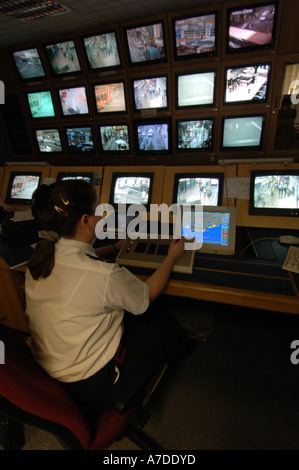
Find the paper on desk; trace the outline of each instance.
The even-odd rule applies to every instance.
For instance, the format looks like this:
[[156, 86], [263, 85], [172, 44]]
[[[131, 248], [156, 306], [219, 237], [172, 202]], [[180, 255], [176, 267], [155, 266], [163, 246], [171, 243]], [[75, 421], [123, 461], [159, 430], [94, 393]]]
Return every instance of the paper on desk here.
[[31, 210], [26, 210], [28, 211], [16, 211], [14, 212], [14, 216], [12, 220], [15, 222], [23, 221], [28, 220], [34, 220], [34, 218], [32, 214]]
[[249, 194], [250, 178], [248, 177], [229, 177], [225, 179], [224, 192], [224, 197], [230, 198], [241, 199], [249, 199]]

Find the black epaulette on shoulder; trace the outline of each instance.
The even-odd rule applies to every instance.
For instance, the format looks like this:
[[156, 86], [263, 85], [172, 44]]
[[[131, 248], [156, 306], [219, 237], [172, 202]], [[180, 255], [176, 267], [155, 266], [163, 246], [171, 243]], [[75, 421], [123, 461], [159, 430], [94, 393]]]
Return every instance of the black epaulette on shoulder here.
[[97, 261], [108, 262], [110, 263], [114, 261], [112, 261], [107, 259], [96, 257], [98, 256], [94, 256], [88, 253], [84, 253], [87, 254], [85, 255], [92, 259]]

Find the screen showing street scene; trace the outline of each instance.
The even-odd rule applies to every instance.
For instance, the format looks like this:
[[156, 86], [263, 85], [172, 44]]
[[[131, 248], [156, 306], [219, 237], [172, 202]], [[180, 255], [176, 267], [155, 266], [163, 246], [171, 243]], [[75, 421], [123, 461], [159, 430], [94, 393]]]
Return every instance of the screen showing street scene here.
[[62, 108], [63, 115], [65, 116], [69, 115], [88, 114], [89, 111], [86, 94], [86, 90], [85, 85], [81, 87], [77, 87], [64, 89], [59, 89], [59, 95]]
[[138, 134], [138, 149], [141, 151], [163, 151], [168, 150], [169, 145], [168, 134], [168, 123], [158, 123], [160, 124], [139, 125], [137, 130]]
[[197, 55], [198, 54], [215, 52], [216, 48], [215, 39], [215, 24], [216, 14], [210, 14], [196, 17], [191, 17], [175, 20], [174, 24], [175, 28], [175, 35], [176, 53], [178, 57], [183, 56]]
[[37, 48], [31, 48], [33, 49], [22, 50], [13, 52], [13, 57], [18, 70], [20, 74], [23, 79], [32, 79], [36, 78], [45, 77], [45, 73]]
[[167, 108], [168, 105], [167, 100], [167, 76], [163, 77], [154, 77], [146, 79], [134, 80], [133, 83], [134, 92], [135, 108], [138, 110], [154, 108]]
[[58, 129], [44, 129], [40, 130], [36, 130], [36, 136], [40, 152], [61, 152], [62, 150], [60, 138]]
[[299, 175], [276, 174], [274, 175], [270, 175], [256, 176], [254, 180], [254, 207], [290, 209], [299, 209]]
[[197, 106], [212, 105], [214, 101], [214, 91], [215, 77], [216, 73], [212, 70], [211, 72], [195, 73], [177, 76], [177, 103], [179, 107]]
[[39, 184], [40, 177], [35, 175], [16, 175], [13, 180], [11, 190], [11, 199], [22, 199], [31, 200], [33, 192], [36, 190]]
[[224, 99], [225, 103], [241, 103], [246, 101], [261, 102], [266, 101], [268, 94], [268, 88], [270, 69], [270, 64], [259, 64], [257, 65], [253, 65], [242, 67], [238, 67], [228, 68], [226, 71], [226, 87]]
[[91, 69], [96, 69], [110, 67], [114, 67], [120, 65], [120, 59], [117, 42], [116, 34], [114, 32], [110, 32], [104, 34], [87, 37], [84, 38], [84, 44], [87, 56], [89, 63]]
[[263, 127], [263, 116], [249, 116], [247, 117], [241, 117], [227, 118], [224, 120], [223, 137], [223, 147], [256, 147], [260, 146], [261, 142], [262, 133]]
[[64, 42], [51, 45], [47, 45], [46, 48], [47, 54], [54, 73], [58, 75], [72, 73], [81, 71], [81, 67], [79, 61], [76, 49], [74, 42], [72, 40]]
[[121, 112], [126, 112], [126, 103], [125, 98], [124, 83], [120, 82], [118, 83], [112, 83], [97, 85], [94, 86], [94, 91], [96, 103], [96, 108], [98, 113]]
[[213, 119], [206, 119], [204, 120], [196, 120], [178, 121], [177, 133], [178, 145], [178, 149], [202, 150], [211, 151], [212, 149], [213, 123]]
[[130, 149], [129, 140], [128, 125], [108, 125], [106, 126], [100, 126], [101, 145], [104, 151], [119, 152], [125, 151]]
[[274, 34], [275, 12], [275, 3], [271, 3], [250, 8], [246, 8], [239, 10], [234, 10], [229, 13], [229, 50], [237, 49], [249, 47], [261, 47], [269, 45], [273, 43]]
[[114, 190], [114, 203], [125, 204], [148, 204], [149, 201], [150, 187], [151, 180], [150, 177], [140, 176], [123, 176], [117, 178], [115, 183]]
[[136, 63], [145, 62], [153, 60], [165, 60], [166, 58], [164, 42], [163, 25], [162, 23], [148, 25], [132, 28], [126, 30], [128, 47], [129, 47], [130, 58], [132, 63]]
[[178, 180], [177, 195], [177, 204], [200, 204], [204, 205], [217, 206], [218, 202], [219, 190], [219, 179], [210, 177], [202, 177], [193, 177], [183, 178], [183, 177]]
[[39, 92], [28, 93], [27, 97], [30, 110], [31, 114], [33, 118], [47, 118], [54, 117], [55, 113], [52, 98], [50, 91], [41, 91]]
[[66, 134], [69, 151], [72, 153], [85, 152], [92, 152], [94, 149], [93, 137], [91, 127], [79, 127], [75, 128], [66, 128]]

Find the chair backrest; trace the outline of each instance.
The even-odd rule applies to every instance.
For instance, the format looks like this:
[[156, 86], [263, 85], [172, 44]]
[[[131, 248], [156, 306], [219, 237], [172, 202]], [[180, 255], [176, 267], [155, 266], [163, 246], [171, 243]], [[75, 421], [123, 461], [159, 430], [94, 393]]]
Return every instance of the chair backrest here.
[[33, 358], [24, 337], [17, 331], [6, 326], [0, 324], [0, 339], [4, 345], [4, 363], [0, 365], [0, 411], [5, 414], [15, 419], [32, 424], [52, 432], [73, 449], [88, 449], [92, 438], [88, 425], [79, 409], [58, 382], [51, 378], [36, 362]]

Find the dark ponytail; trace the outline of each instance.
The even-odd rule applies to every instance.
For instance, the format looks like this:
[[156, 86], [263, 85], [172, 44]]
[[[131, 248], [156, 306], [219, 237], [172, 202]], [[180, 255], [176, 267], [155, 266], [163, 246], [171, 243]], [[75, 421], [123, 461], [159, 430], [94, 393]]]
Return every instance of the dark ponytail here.
[[40, 231], [40, 236], [44, 239], [37, 245], [32, 257], [28, 264], [28, 268], [34, 280], [48, 277], [52, 272], [55, 262], [55, 243], [62, 236], [71, 237], [75, 235], [77, 225], [83, 214], [92, 214], [94, 210], [94, 205], [96, 201], [96, 193], [93, 185], [82, 180], [69, 180], [41, 186], [34, 193], [32, 199], [32, 213], [44, 230]]

